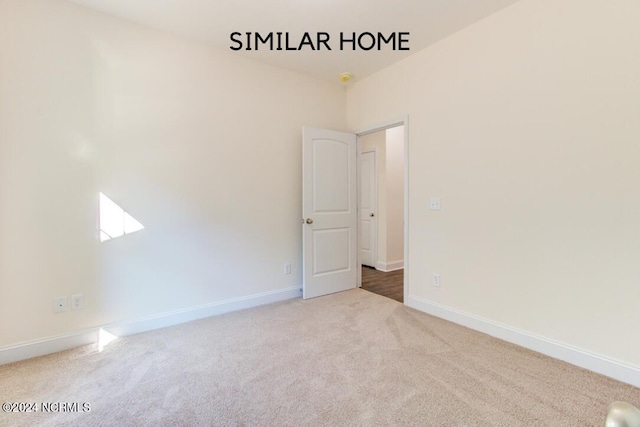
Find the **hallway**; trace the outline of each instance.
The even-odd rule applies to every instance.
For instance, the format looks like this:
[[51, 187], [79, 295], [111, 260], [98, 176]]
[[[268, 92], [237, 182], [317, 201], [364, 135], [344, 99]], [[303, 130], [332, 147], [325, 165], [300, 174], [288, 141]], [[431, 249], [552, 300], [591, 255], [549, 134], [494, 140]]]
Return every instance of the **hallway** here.
[[404, 294], [403, 289], [403, 276], [404, 270], [402, 269], [389, 272], [383, 272], [371, 267], [362, 266], [362, 289], [390, 298], [402, 303]]

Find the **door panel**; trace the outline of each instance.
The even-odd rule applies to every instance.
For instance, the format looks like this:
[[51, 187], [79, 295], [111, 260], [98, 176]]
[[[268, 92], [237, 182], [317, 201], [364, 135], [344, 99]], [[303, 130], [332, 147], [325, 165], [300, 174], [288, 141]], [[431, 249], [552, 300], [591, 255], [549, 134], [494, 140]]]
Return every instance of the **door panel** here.
[[377, 255], [377, 212], [376, 159], [376, 155], [375, 151], [362, 152], [360, 158], [361, 189], [360, 194], [360, 223], [361, 237], [360, 258], [361, 264], [366, 266], [375, 267]]
[[324, 139], [313, 139], [313, 213], [323, 212], [325, 213], [338, 212], [349, 212], [349, 168], [349, 146], [347, 142]]
[[303, 131], [303, 298], [310, 298], [355, 288], [357, 275], [357, 238], [356, 135], [321, 129], [305, 127]]
[[338, 272], [348, 270], [352, 260], [349, 254], [350, 228], [341, 228], [339, 229], [313, 230], [313, 235], [314, 243], [313, 272], [316, 276], [321, 274]]

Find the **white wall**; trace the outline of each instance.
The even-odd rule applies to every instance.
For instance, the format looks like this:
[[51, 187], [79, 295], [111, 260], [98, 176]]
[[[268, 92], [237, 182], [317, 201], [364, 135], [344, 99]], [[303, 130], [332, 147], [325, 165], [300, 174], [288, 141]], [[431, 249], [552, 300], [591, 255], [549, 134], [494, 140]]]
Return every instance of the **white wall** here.
[[[301, 285], [301, 127], [305, 125], [346, 129], [344, 88], [264, 65], [55, 0], [5, 0], [0, 5], [0, 347], [77, 331], [107, 323], [125, 321]], [[104, 192], [146, 226], [143, 231], [99, 244], [97, 228], [98, 191]], [[83, 310], [53, 314], [53, 297], [83, 292], [86, 306]], [[283, 276], [284, 262], [293, 263], [293, 275]]]
[[[640, 368], [640, 343], [633, 334], [640, 322], [640, 262], [640, 164], [640, 3], [634, 0], [523, 0], [348, 88], [347, 98], [348, 126], [357, 129], [409, 114], [409, 130], [409, 291], [411, 299], [429, 302]], [[428, 204], [430, 196], [442, 197], [442, 211], [430, 211]], [[442, 288], [431, 287], [431, 273], [442, 274]]]

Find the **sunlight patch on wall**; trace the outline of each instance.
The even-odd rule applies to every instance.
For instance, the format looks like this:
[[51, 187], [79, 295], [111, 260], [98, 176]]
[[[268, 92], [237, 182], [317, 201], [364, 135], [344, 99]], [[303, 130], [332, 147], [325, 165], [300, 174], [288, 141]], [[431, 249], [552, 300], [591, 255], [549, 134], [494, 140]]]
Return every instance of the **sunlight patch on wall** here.
[[101, 242], [115, 238], [144, 229], [143, 225], [104, 194], [99, 192], [99, 218], [100, 238]]

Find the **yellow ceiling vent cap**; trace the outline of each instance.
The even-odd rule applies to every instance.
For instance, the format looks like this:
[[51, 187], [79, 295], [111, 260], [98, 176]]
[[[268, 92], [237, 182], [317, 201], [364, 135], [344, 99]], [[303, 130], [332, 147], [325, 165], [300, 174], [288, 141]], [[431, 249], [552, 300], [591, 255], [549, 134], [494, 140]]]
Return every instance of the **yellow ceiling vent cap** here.
[[344, 72], [339, 75], [340, 82], [345, 83], [345, 84], [350, 82], [353, 77], [353, 74], [349, 72]]

